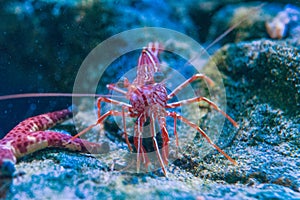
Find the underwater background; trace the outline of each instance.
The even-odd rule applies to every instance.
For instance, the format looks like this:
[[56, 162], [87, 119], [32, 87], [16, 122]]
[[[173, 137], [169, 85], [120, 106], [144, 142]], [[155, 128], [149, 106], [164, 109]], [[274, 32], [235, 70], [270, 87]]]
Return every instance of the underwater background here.
[[[169, 28], [195, 37], [199, 34], [191, 27], [193, 23], [190, 19], [181, 19], [179, 15], [171, 10], [176, 9], [180, 11], [182, 5], [176, 3], [172, 6], [163, 1], [45, 1], [33, 1], [0, 1], [1, 17], [0, 27], [1, 33], [1, 58], [0, 63], [1, 75], [1, 86], [0, 95], [27, 93], [72, 93], [75, 78], [79, 68], [85, 58], [91, 50], [104, 40], [115, 34], [134, 28], [150, 26]], [[65, 108], [71, 105], [71, 98], [60, 97], [56, 98], [46, 97], [48, 98], [31, 98], [2, 100], [0, 108], [0, 137], [4, 136], [7, 132], [23, 119], [42, 113]], [[137, 59], [124, 60], [124, 67], [136, 65]], [[110, 76], [104, 84], [111, 83]], [[185, 20], [180, 23], [178, 20]], [[104, 89], [103, 93], [108, 92]], [[115, 77], [117, 72], [114, 72]]]
[[[5, 190], [0, 190], [0, 197], [11, 199], [39, 199], [42, 195], [50, 199], [58, 198], [71, 199], [131, 198], [142, 199], [159, 198], [200, 199], [300, 199], [300, 193], [300, 47], [300, 2], [284, 0], [271, 1], [215, 0], [184, 0], [180, 1], [164, 0], [132, 0], [128, 1], [92, 0], [63, 1], [55, 0], [1, 0], [0, 8], [0, 95], [31, 93], [72, 93], [75, 79], [79, 68], [86, 57], [99, 43], [120, 32], [135, 28], [148, 27], [160, 27], [172, 29], [187, 35], [206, 47], [233, 25], [240, 24], [221, 40], [208, 50], [213, 60], [204, 67], [203, 72], [214, 79], [215, 75], [210, 70], [210, 65], [216, 65], [221, 72], [226, 90], [227, 111], [241, 126], [237, 130], [226, 121], [222, 134], [217, 143], [240, 163], [239, 167], [231, 166], [227, 160], [215, 152], [202, 158], [201, 154], [194, 145], [168, 168], [171, 175], [167, 178], [154, 174], [133, 175], [111, 170], [111, 165], [127, 151], [123, 144], [112, 136], [102, 140], [108, 141], [112, 147], [111, 153], [98, 159], [74, 153], [56, 150], [46, 150], [21, 160], [16, 167], [25, 174], [18, 180], [14, 179]], [[69, 107], [73, 103], [70, 97], [39, 97], [0, 100], [0, 138], [20, 122], [29, 117]], [[97, 90], [99, 94], [107, 94], [106, 84], [115, 82], [138, 61], [139, 50], [119, 57], [103, 75]], [[179, 60], [167, 55], [163, 55], [167, 62], [189, 78], [195, 71], [183, 67], [186, 60]], [[94, 122], [84, 115], [80, 115], [77, 120], [81, 120], [83, 128]], [[208, 125], [209, 114], [200, 122], [200, 126], [209, 131]], [[98, 72], [94, 70], [83, 87], [88, 87], [89, 80]], [[269, 22], [274, 22], [275, 29], [266, 27]], [[259, 8], [253, 13], [249, 10], [255, 7]], [[93, 115], [93, 111], [81, 111]]]

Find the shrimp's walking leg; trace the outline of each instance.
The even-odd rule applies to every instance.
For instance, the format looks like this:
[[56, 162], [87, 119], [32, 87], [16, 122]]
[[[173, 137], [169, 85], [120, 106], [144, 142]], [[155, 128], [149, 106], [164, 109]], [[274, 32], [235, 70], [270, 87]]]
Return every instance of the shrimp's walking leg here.
[[227, 114], [218, 107], [215, 103], [208, 99], [204, 97], [194, 97], [189, 99], [176, 102], [168, 104], [167, 105], [166, 107], [169, 108], [173, 108], [181, 106], [185, 104], [189, 104], [191, 103], [203, 101], [206, 102], [216, 110], [219, 112], [229, 120], [234, 126], [238, 128], [238, 124]]
[[147, 155], [146, 149], [143, 146], [143, 137], [142, 139], [143, 126], [146, 120], [145, 119], [144, 115], [140, 115], [142, 116], [139, 116], [136, 123], [134, 127], [134, 145], [137, 151], [137, 173], [139, 173], [140, 167], [140, 161], [142, 157], [143, 162], [147, 168], [149, 168], [148, 167], [150, 163], [149, 159]]
[[153, 112], [150, 117], [150, 127], [151, 135], [154, 147], [155, 152], [156, 152], [159, 162], [162, 168], [164, 174], [167, 176], [167, 173], [165, 167], [165, 163], [167, 166], [168, 162], [168, 140], [169, 142], [168, 134], [162, 121], [160, 124], [162, 132], [163, 145], [162, 148], [162, 156], [161, 156], [156, 138], [155, 121], [155, 117]]
[[175, 117], [179, 120], [185, 123], [189, 126], [193, 128], [199, 132], [207, 141], [210, 144], [217, 150], [222, 154], [231, 162], [235, 165], [237, 165], [237, 162], [228, 155], [219, 147], [215, 144], [213, 142], [205, 132], [197, 125], [185, 118], [175, 112], [167, 112], [168, 116], [173, 117], [175, 120]]

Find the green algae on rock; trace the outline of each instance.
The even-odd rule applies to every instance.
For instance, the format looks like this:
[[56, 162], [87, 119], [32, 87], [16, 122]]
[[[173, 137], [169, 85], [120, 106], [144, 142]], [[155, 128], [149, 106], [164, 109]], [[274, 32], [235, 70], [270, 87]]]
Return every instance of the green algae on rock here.
[[300, 102], [300, 48], [290, 45], [285, 42], [278, 42], [267, 40], [257, 40], [250, 42], [244, 42], [236, 44], [229, 44], [222, 48], [222, 50], [217, 53], [216, 57], [218, 66], [226, 75], [231, 76], [233, 80], [242, 79], [244, 81], [243, 85], [251, 91], [253, 95], [257, 95], [266, 102], [270, 103], [276, 107], [280, 108], [290, 114], [299, 114]]
[[[38, 198], [61, 199], [65, 198], [74, 199], [125, 199], [129, 198], [138, 199], [164, 198], [207, 199], [299, 199], [300, 176], [299, 149], [299, 92], [299, 47], [289, 40], [281, 41], [258, 40], [228, 45], [214, 55], [214, 61], [218, 66], [224, 78], [228, 107], [227, 111], [240, 123], [240, 129], [236, 130], [229, 126], [224, 126], [219, 142], [227, 153], [233, 156], [239, 163], [238, 167], [231, 166], [227, 160], [218, 154], [212, 153], [203, 159], [199, 154], [199, 150], [192, 146], [190, 150], [168, 167], [169, 177], [161, 177], [159, 173], [139, 174], [122, 172], [122, 168], [126, 167], [128, 163], [123, 162], [124, 155], [129, 153], [125, 143], [101, 138], [111, 143], [111, 153], [97, 157], [56, 150], [46, 150], [25, 158], [16, 165], [18, 171], [26, 173], [6, 183], [11, 187], [7, 191], [7, 199], [27, 199]], [[66, 38], [67, 44], [76, 41], [70, 49], [58, 51], [60, 58], [51, 63], [61, 68], [67, 65], [79, 66], [78, 60], [99, 40], [105, 39], [109, 35], [120, 31], [127, 27], [135, 27], [135, 22], [138, 18], [139, 25], [163, 25], [169, 22], [168, 17], [173, 16], [172, 9], [164, 8], [157, 10], [155, 3], [148, 11], [154, 10], [159, 17], [162, 12], [169, 11], [160, 19], [165, 21], [154, 21], [153, 17], [140, 19], [136, 8], [132, 9], [135, 3], [126, 3], [126, 6], [116, 9], [112, 6], [96, 7], [93, 12], [93, 7], [72, 8], [60, 7], [64, 16], [56, 15], [54, 23], [59, 23], [61, 18], [63, 23], [58, 25], [60, 35]], [[261, 37], [266, 37], [261, 19], [254, 17], [259, 20], [259, 30], [257, 34], [251, 29], [252, 23], [247, 23], [247, 27], [241, 31], [239, 40], [232, 39], [226, 40], [231, 42], [254, 38], [251, 34]], [[58, 69], [56, 75], [61, 82], [54, 83], [54, 88], [67, 87], [71, 86], [73, 69], [66, 74], [63, 69]], [[80, 123], [83, 128], [95, 122], [90, 117], [95, 113], [82, 109], [78, 115]], [[32, 51], [41, 57], [43, 61], [51, 62], [55, 53], [51, 53], [50, 58], [43, 52], [38, 52], [33, 47], [26, 50]], [[100, 132], [97, 129], [86, 135], [92, 142]], [[47, 17], [42, 27], [47, 30], [47, 24], [52, 24]], [[208, 67], [204, 69], [209, 77], [214, 78]], [[203, 126], [211, 118], [206, 117], [200, 121]], [[199, 22], [198, 15], [193, 14], [191, 19]], [[45, 49], [51, 52], [57, 52], [53, 46]], [[46, 13], [49, 18], [51, 9], [46, 6]], [[119, 12], [125, 7], [122, 17], [118, 18]], [[52, 45], [41, 41], [38, 37], [38, 44]], [[212, 31], [214, 36], [218, 36], [219, 32]], [[221, 6], [216, 6], [218, 10], [222, 12]], [[195, 30], [200, 29], [189, 24]], [[181, 30], [195, 31], [189, 28]], [[43, 38], [52, 38], [47, 34]], [[22, 57], [30, 54], [26, 51]], [[36, 16], [41, 18], [43, 12]], [[211, 23], [219, 23], [217, 19]], [[145, 4], [138, 5], [141, 9]], [[50, 25], [51, 30], [56, 25]], [[73, 58], [67, 62], [66, 58]], [[123, 61], [128, 64], [127, 58]], [[105, 131], [114, 131], [109, 128]], [[115, 73], [107, 78], [109, 80]], [[233, 3], [229, 0], [225, 2]], [[36, 22], [41, 22], [36, 18]]]
[[[261, 184], [275, 184], [287, 187], [297, 192], [300, 192], [299, 172], [300, 168], [298, 159], [299, 151], [300, 124], [299, 117], [299, 90], [300, 64], [299, 49], [290, 40], [282, 41], [272, 41], [263, 39], [254, 41], [226, 45], [215, 54], [212, 59], [217, 65], [223, 74], [226, 88], [227, 103], [229, 107], [239, 119], [240, 129], [236, 135], [228, 151], [238, 157], [239, 167], [234, 169], [230, 167], [225, 170], [220, 167], [214, 167], [205, 163], [201, 162], [198, 167], [194, 167], [193, 173], [201, 177], [210, 177], [215, 180], [224, 181], [231, 183], [241, 183], [253, 187], [257, 187]], [[206, 159], [213, 163], [220, 161], [218, 156], [210, 155]], [[205, 69], [207, 74], [213, 76], [210, 71], [208, 65]], [[225, 135], [230, 129], [224, 128]], [[224, 137], [219, 139], [223, 141]]]

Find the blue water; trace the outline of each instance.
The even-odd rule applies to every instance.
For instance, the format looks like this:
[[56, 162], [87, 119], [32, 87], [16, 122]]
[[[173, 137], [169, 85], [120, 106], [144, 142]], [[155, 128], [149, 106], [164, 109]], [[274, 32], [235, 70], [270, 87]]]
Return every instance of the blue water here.
[[[25, 1], [9, 0], [0, 1], [0, 18], [0, 95], [27, 93], [37, 93], [58, 92], [71, 93], [73, 88], [75, 78], [78, 70], [82, 62], [89, 52], [98, 44], [109, 37], [119, 32], [133, 28], [147, 26], [156, 26], [165, 27], [184, 32], [183, 26], [174, 19], [170, 20], [172, 17], [168, 14], [173, 13], [165, 1], [152, 1], [148, 0], [127, 2], [128, 1], [100, 1], [92, 7], [84, 6], [80, 10], [76, 7], [80, 1], [76, 0], [56, 1], [52, 0], [37, 1], [29, 0]], [[23, 99], [4, 100], [0, 102], [0, 138], [21, 121], [29, 117], [43, 113], [65, 108], [71, 105], [71, 98], [27, 98]], [[138, 61], [135, 60], [130, 63], [125, 63], [124, 67], [127, 68]], [[120, 12], [124, 16], [118, 16]], [[110, 77], [107, 81], [113, 81]]]

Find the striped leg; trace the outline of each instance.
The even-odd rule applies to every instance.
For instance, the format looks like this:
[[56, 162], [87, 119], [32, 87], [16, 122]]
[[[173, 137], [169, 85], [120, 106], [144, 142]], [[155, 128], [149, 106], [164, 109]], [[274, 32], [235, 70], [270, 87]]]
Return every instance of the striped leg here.
[[99, 97], [97, 101], [98, 113], [97, 111], [98, 115], [98, 120], [101, 116], [101, 102], [104, 102], [116, 105], [119, 105], [123, 107], [128, 109], [132, 107], [131, 105], [127, 104], [127, 103], [112, 99], [104, 97]]
[[150, 117], [150, 127], [151, 135], [154, 147], [155, 150], [161, 167], [166, 177], [167, 175], [167, 173], [165, 167], [165, 163], [167, 166], [168, 162], [168, 145], [169, 139], [167, 131], [165, 125], [165, 123], [161, 122], [162, 121], [160, 118], [160, 125], [162, 132], [163, 145], [162, 148], [162, 156], [161, 156], [156, 138], [155, 119], [154, 113], [152, 113]]
[[214, 144], [207, 134], [197, 125], [185, 118], [175, 112], [168, 112], [167, 115], [175, 119], [177, 119], [185, 123], [189, 126], [197, 130], [207, 141], [210, 144], [223, 155], [231, 162], [235, 165], [237, 165], [237, 162], [228, 155], [219, 147], [215, 144]]
[[73, 140], [81, 136], [90, 130], [94, 127], [100, 124], [109, 116], [123, 116], [123, 113], [118, 111], [111, 110], [109, 111], [104, 114], [98, 119], [96, 123], [89, 126], [83, 130], [79, 133], [72, 137], [71, 140]]
[[[125, 115], [126, 117], [126, 112], [124, 111], [128, 111], [132, 106], [126, 103], [112, 99], [104, 97], [100, 97], [99, 99], [98, 97], [97, 104], [98, 110], [97, 115], [98, 113], [98, 118], [99, 120], [102, 116], [101, 115], [101, 102], [104, 102], [112, 104], [121, 106], [122, 108], [122, 109], [121, 113], [123, 126], [125, 138], [126, 144], [127, 144], [130, 151], [131, 152], [132, 152], [132, 148], [129, 142], [128, 135], [126, 127], [126, 120]], [[99, 124], [98, 121], [97, 124]]]
[[144, 165], [145, 163], [146, 168], [148, 168], [150, 161], [147, 155], [146, 149], [143, 146], [142, 141], [143, 143], [142, 134], [143, 130], [143, 126], [146, 121], [146, 119], [144, 115], [142, 113], [142, 115], [138, 117], [137, 121], [134, 127], [134, 145], [137, 151], [137, 173], [139, 173], [140, 169], [140, 162], [141, 158], [142, 158]]
[[166, 128], [166, 121], [165, 117], [160, 117], [159, 120], [159, 124], [162, 135], [163, 144], [162, 149], [162, 157], [165, 164], [166, 165], [168, 164], [169, 150], [169, 144], [168, 144], [170, 140], [169, 141], [169, 136], [168, 132]]
[[168, 96], [168, 100], [172, 99], [177, 93], [189, 84], [194, 81], [199, 79], [203, 79], [211, 86], [215, 85], [214, 84], [214, 83], [210, 78], [203, 74], [196, 74], [194, 75], [190, 78], [181, 84], [171, 92]]
[[238, 128], [238, 124], [227, 114], [218, 107], [215, 103], [204, 97], [194, 97], [189, 99], [176, 102], [168, 104], [167, 105], [166, 107], [169, 108], [173, 108], [178, 107], [185, 104], [188, 104], [196, 102], [204, 101], [206, 102], [216, 110], [219, 112], [229, 120], [234, 126]]
[[[122, 120], [124, 129], [125, 140], [127, 145], [128, 145], [129, 150], [132, 151], [132, 148], [129, 142], [126, 126], [126, 122], [125, 117], [128, 116], [125, 111], [127, 110], [127, 111], [132, 107], [129, 104], [112, 99], [104, 97], [100, 97], [97, 101], [97, 105], [98, 109], [97, 113], [98, 115], [98, 122], [88, 127], [73, 137], [73, 139], [78, 137], [84, 134], [91, 129], [99, 124], [100, 124], [110, 115], [116, 116], [122, 116]], [[114, 111], [109, 111], [103, 115], [101, 115], [101, 102], [111, 103], [111, 104], [123, 106], [122, 107], [121, 115], [120, 114], [120, 112]]]

